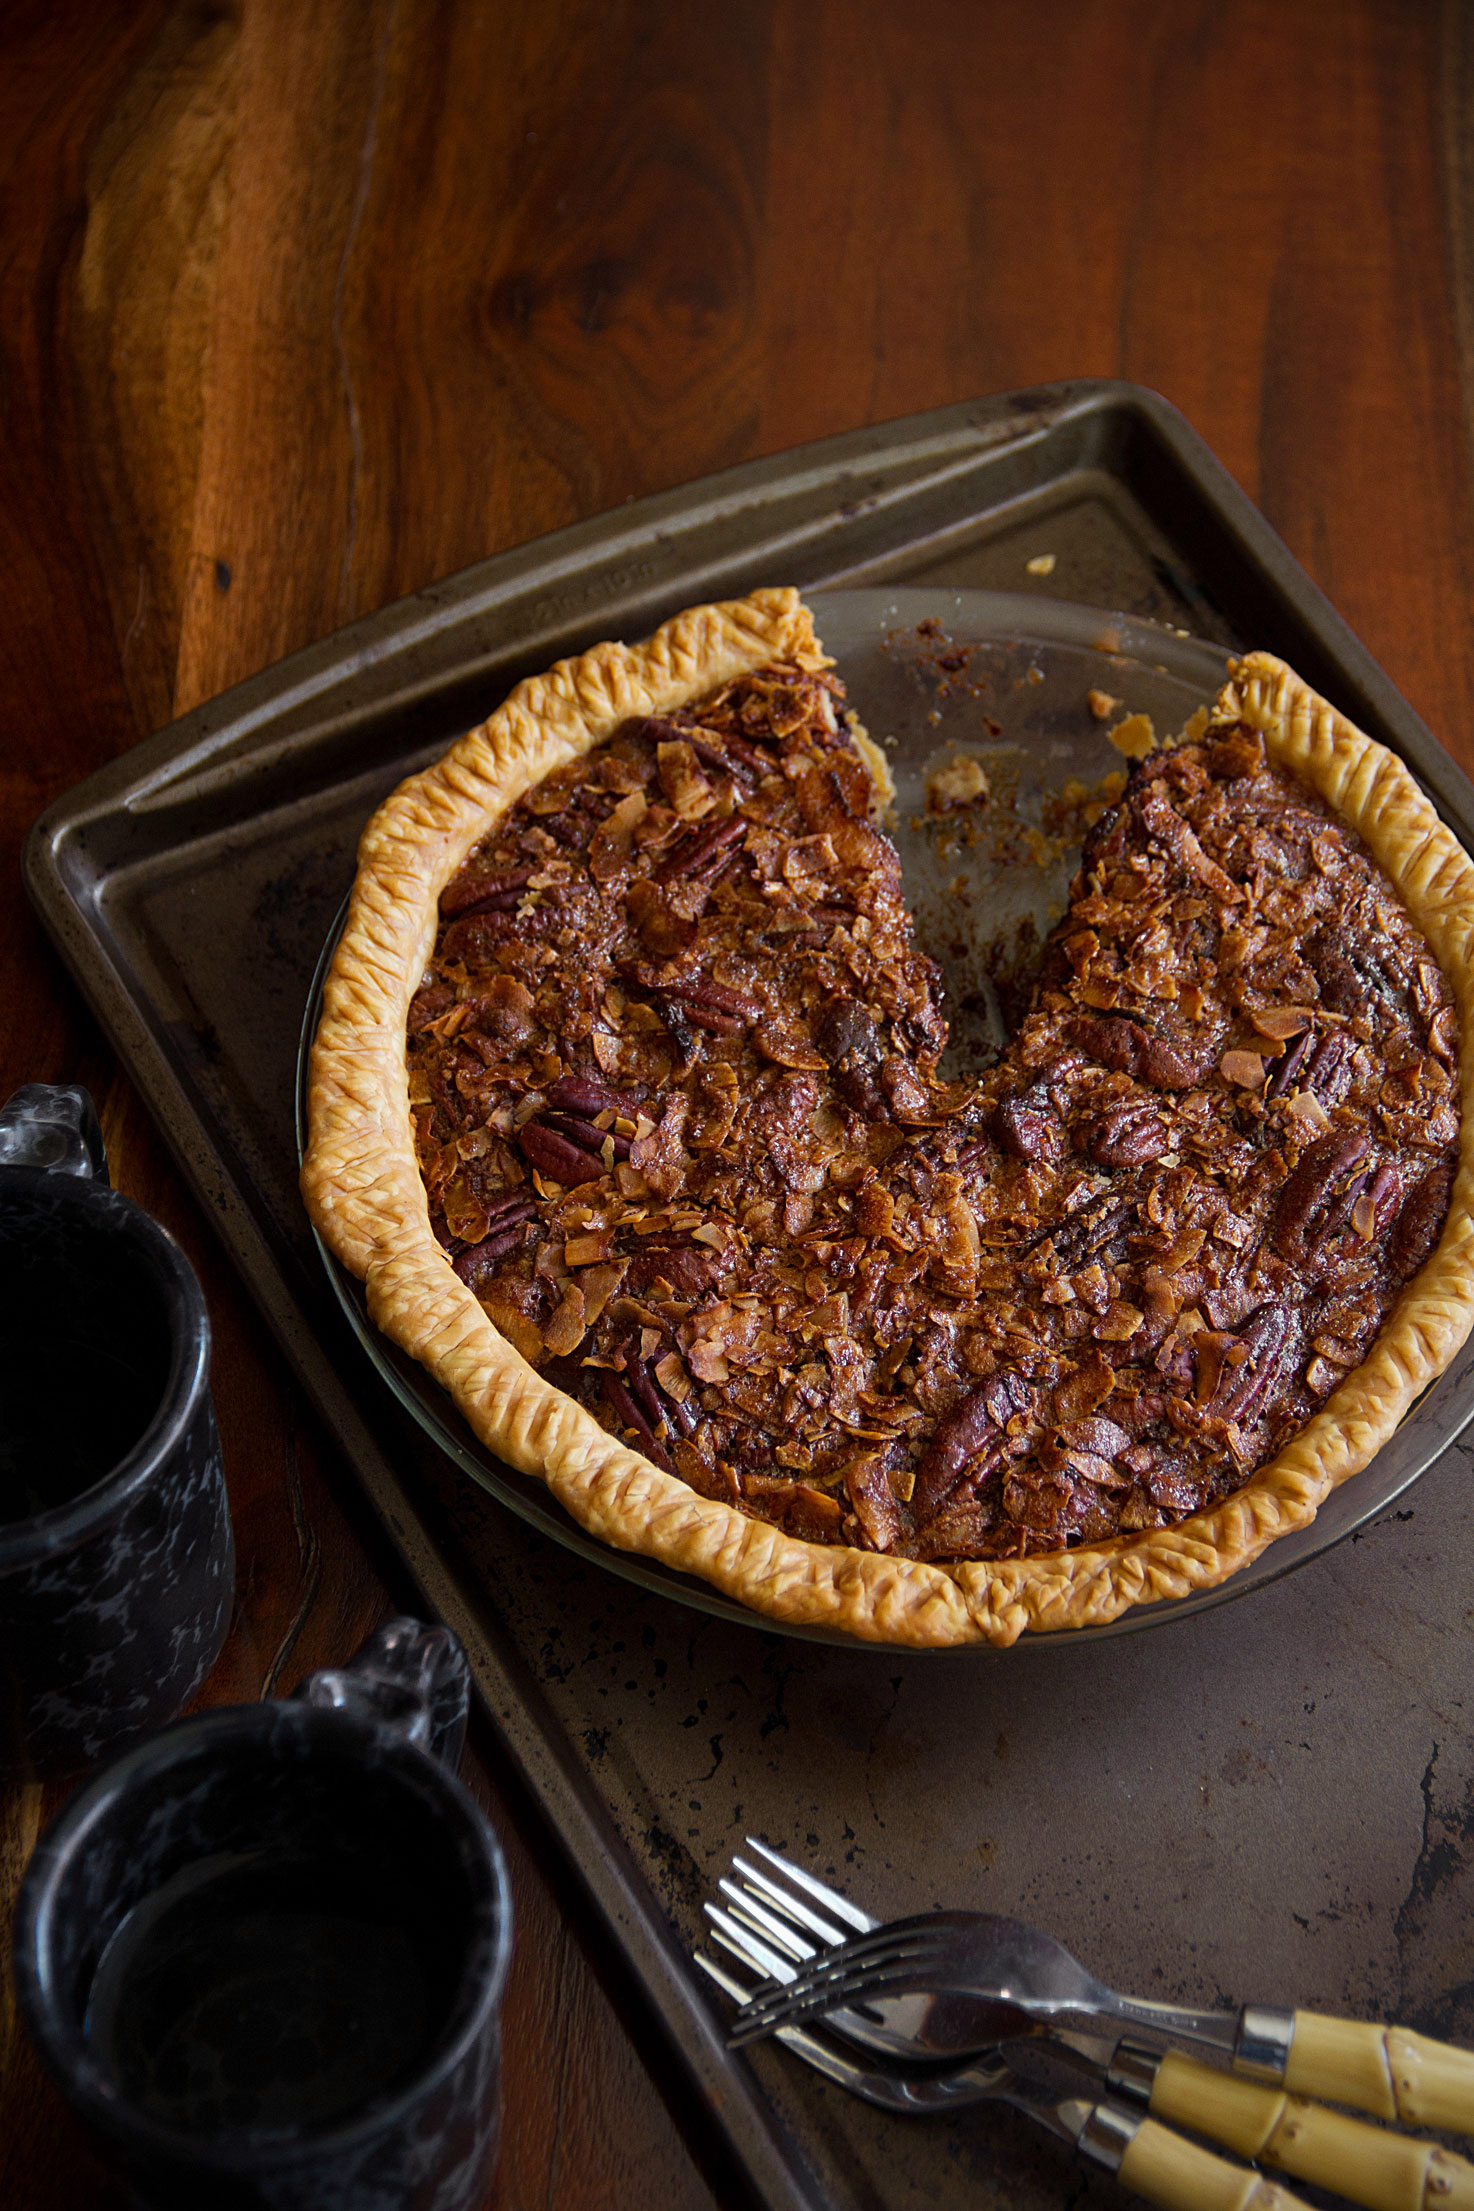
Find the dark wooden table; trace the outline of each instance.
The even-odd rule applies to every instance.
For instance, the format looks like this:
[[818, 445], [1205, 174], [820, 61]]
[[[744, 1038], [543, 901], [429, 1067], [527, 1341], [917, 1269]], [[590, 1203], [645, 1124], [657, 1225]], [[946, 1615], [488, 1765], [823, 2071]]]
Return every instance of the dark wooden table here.
[[[15, 856], [41, 806], [147, 731], [313, 638], [506, 545], [731, 462], [906, 412], [1063, 376], [1119, 375], [1159, 388], [1186, 411], [1432, 726], [1474, 771], [1474, 536], [1469, 445], [1474, 392], [1474, 14], [1458, 0], [913, 0], [312, 0], [5, 0], [0, 15], [0, 902], [7, 953], [0, 1011], [0, 1096], [25, 1079], [82, 1080], [99, 1100], [116, 1182], [172, 1226], [201, 1271], [217, 1329], [214, 1379], [241, 1558], [235, 1623], [203, 1701], [254, 1699], [341, 1655], [410, 1594], [134, 1096], [23, 904]], [[509, 1846], [520, 1925], [507, 2011], [507, 2126], [496, 2204], [695, 2206], [741, 2200], [670, 2058], [485, 1732], [464, 1769]], [[0, 2199], [10, 2211], [121, 2202], [16, 2032], [7, 1995], [0, 2006]], [[0, 1895], [8, 1905], [36, 1833], [66, 1792], [31, 1788], [0, 1797]]]

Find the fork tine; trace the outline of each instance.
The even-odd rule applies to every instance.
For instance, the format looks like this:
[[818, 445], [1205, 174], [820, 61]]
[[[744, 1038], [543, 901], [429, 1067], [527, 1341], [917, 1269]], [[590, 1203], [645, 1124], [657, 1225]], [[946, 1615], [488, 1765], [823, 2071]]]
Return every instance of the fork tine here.
[[819, 2024], [838, 2012], [862, 2011], [893, 1989], [901, 1995], [915, 1989], [915, 1976], [905, 1961], [884, 1972], [859, 1974], [806, 1993], [787, 1987], [765, 1999], [750, 1998], [729, 2034], [729, 2047], [736, 2048], [779, 2031], [784, 2026], [812, 2021]]
[[749, 1990], [717, 1960], [704, 1951], [693, 1951], [694, 1961], [725, 1994], [740, 2005], [746, 2001]]
[[859, 1934], [873, 1932], [878, 1923], [837, 1890], [832, 1889], [802, 1868], [756, 1838], [748, 1836], [745, 1847], [758, 1853], [822, 1909], [831, 1912]]
[[787, 1985], [780, 1990], [763, 1991], [749, 1999], [734, 2027], [731, 2047], [772, 2031], [777, 2024], [817, 2013], [828, 2012], [868, 1998], [900, 1980], [914, 1981], [924, 1964], [939, 1955], [933, 1945], [898, 1946], [879, 1956], [848, 1964], [843, 1952], [818, 1959], [797, 1972], [790, 1965], [780, 1977]]
[[815, 1955], [814, 1948], [792, 1929], [792, 1924], [781, 1919], [729, 1880], [723, 1879], [719, 1884], [720, 1890], [729, 1898], [732, 1908], [732, 1916], [753, 1926], [760, 1933], [768, 1935], [786, 1954], [800, 1964], [805, 1963]]
[[825, 1919], [801, 1899], [793, 1896], [738, 1854], [733, 1854], [732, 1869], [741, 1876], [746, 1889], [757, 1894], [827, 1946], [837, 1944], [845, 1939], [843, 1928]]
[[823, 1987], [831, 1976], [852, 1975], [888, 1966], [900, 1959], [911, 1961], [930, 1957], [947, 1958], [950, 1949], [942, 1936], [925, 1924], [907, 1920], [882, 1927], [866, 1937], [858, 1937], [815, 1954], [803, 1971], [804, 1986]]
[[796, 1968], [789, 1960], [773, 1950], [754, 1931], [744, 1927], [719, 1906], [709, 1902], [704, 1907], [716, 1937], [724, 1947], [750, 1965], [757, 1966], [768, 1980], [786, 1983], [795, 1979]]
[[[884, 2079], [861, 2065], [839, 2047], [798, 2025], [778, 2029], [778, 2038], [795, 2055], [821, 2075], [876, 2107], [892, 2111], [901, 2108], [901, 2100]], [[741, 2004], [745, 1992], [742, 1984], [718, 1962], [699, 1950], [693, 1953], [695, 1961], [724, 1993]]]

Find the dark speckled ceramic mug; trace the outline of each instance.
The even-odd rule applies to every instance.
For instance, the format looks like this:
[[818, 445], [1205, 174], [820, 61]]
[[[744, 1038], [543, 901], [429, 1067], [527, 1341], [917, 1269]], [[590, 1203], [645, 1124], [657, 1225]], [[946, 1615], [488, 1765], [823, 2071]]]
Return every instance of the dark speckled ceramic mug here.
[[111, 1187], [92, 1099], [80, 1087], [31, 1085], [17, 1092], [0, 1113], [0, 1775], [75, 1771], [157, 1728], [186, 1704], [214, 1663], [227, 1630], [233, 1593], [234, 1555], [217, 1432], [208, 1387], [210, 1327], [198, 1280], [172, 1237], [136, 1205]]
[[349, 1668], [314, 1676], [292, 1701], [216, 1710], [182, 1721], [118, 1761], [72, 1799], [38, 1844], [17, 1898], [13, 1969], [20, 2014], [67, 2099], [128, 2173], [142, 2203], [180, 2211], [470, 2211], [484, 2202], [499, 2139], [499, 2009], [511, 1950], [511, 1899], [502, 1855], [485, 1817], [452, 1772], [464, 1733], [468, 1676], [463, 1650], [448, 1630], [399, 1619], [376, 1633]]

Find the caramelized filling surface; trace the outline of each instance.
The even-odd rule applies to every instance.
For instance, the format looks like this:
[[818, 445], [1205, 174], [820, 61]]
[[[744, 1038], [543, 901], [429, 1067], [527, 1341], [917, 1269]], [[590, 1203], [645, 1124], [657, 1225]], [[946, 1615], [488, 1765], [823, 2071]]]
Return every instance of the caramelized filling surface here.
[[1459, 1127], [1456, 1018], [1447, 982], [1395, 893], [1349, 829], [1237, 725], [1145, 760], [1087, 841], [1067, 914], [1049, 938], [1028, 1016], [981, 1084], [946, 1084], [936, 1070], [947, 1036], [935, 967], [916, 947], [894, 848], [870, 820], [874, 786], [844, 723], [837, 679], [778, 666], [740, 679], [666, 720], [641, 719], [529, 791], [473, 853], [443, 896], [437, 949], [408, 1017], [410, 1098], [433, 1224], [455, 1268], [516, 1348], [611, 1430], [699, 1490], [806, 1538], [930, 1560], [1016, 1556], [1176, 1522], [1238, 1489], [1366, 1354], [1405, 1282], [1433, 1249], [1448, 1203]]

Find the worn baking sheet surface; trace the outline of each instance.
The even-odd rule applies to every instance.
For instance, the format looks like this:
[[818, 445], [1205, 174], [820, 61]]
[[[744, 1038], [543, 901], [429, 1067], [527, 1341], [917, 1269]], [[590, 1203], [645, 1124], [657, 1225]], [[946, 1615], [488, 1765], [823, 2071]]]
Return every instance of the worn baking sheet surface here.
[[726, 1854], [747, 1831], [795, 1849], [879, 1911], [970, 1902], [1038, 1917], [1104, 1976], [1164, 1996], [1316, 2001], [1459, 2034], [1474, 2028], [1469, 1716], [1465, 1686], [1474, 1514], [1462, 1451], [1452, 1451], [1398, 1508], [1299, 1575], [1168, 1632], [1011, 1658], [842, 1650], [766, 1636], [623, 1583], [518, 1523], [423, 1445], [366, 1367], [317, 1279], [293, 1191], [292, 1086], [296, 1034], [316, 955], [349, 876], [356, 829], [400, 771], [489, 705], [514, 674], [604, 632], [636, 634], [680, 602], [768, 579], [1022, 588], [1029, 558], [1054, 553], [1047, 591], [1282, 651], [1351, 713], [1400, 747], [1454, 820], [1468, 821], [1468, 787], [1171, 411], [1120, 388], [1063, 387], [907, 424], [747, 471], [503, 559], [247, 685], [95, 779], [41, 824], [27, 864], [39, 906], [431, 1600], [467, 1635], [491, 1710], [686, 2056], [741, 2166], [768, 2202], [891, 2207], [1115, 2200], [1009, 2114], [982, 2111], [922, 2126], [880, 2119], [771, 2050], [726, 2060], [710, 2003], [679, 1959]]

